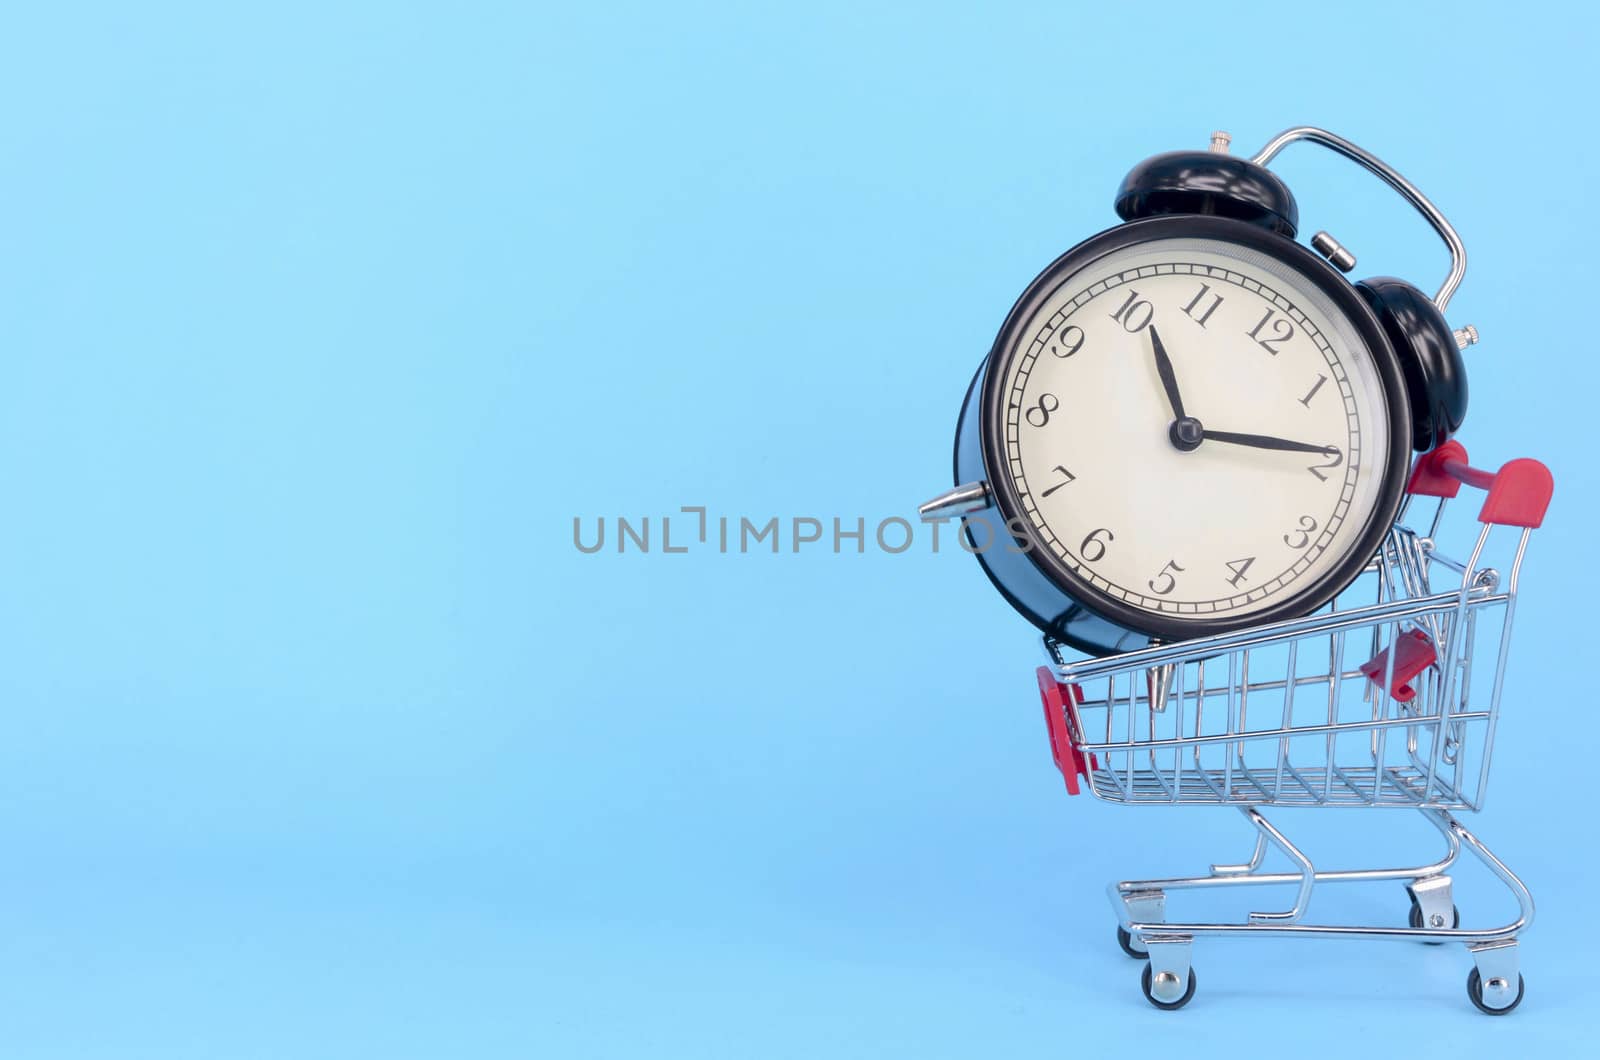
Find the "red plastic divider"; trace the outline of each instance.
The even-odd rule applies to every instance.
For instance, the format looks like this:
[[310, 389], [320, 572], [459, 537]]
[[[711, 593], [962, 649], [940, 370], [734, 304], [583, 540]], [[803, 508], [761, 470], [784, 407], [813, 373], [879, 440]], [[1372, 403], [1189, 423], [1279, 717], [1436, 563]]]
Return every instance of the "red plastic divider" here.
[[[1437, 653], [1431, 639], [1422, 631], [1413, 629], [1399, 637], [1391, 678], [1390, 695], [1399, 702], [1408, 703], [1416, 696], [1416, 689], [1409, 683], [1436, 661]], [[1381, 686], [1388, 666], [1389, 648], [1385, 648], [1359, 668], [1375, 685]]]

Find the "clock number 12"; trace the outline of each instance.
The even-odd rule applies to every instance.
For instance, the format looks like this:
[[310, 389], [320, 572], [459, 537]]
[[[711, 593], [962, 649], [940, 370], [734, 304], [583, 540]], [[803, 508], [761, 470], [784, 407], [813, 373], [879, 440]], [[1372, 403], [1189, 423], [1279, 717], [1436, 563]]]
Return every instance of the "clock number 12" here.
[[[1254, 328], [1246, 334], [1275, 357], [1279, 352], [1278, 346], [1292, 338], [1294, 334], [1293, 326], [1289, 321], [1276, 315], [1276, 311], [1269, 308]], [[1263, 338], [1262, 333], [1270, 322], [1272, 334]]]

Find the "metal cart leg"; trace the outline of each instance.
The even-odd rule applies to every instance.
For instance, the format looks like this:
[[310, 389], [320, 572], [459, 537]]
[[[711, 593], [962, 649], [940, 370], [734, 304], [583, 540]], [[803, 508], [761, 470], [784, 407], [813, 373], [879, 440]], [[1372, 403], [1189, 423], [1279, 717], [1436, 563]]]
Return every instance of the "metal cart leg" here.
[[[1234, 885], [1304, 884], [1304, 855], [1289, 854], [1302, 871], [1266, 873], [1259, 871], [1273, 834], [1283, 837], [1254, 807], [1245, 807], [1245, 814], [1257, 831], [1255, 851], [1249, 862], [1236, 865], [1212, 865], [1208, 876], [1121, 881], [1112, 885], [1110, 890], [1113, 900], [1126, 905], [1128, 922], [1150, 921], [1159, 922], [1163, 917], [1140, 915], [1131, 902], [1142, 895], [1161, 895], [1164, 891]], [[1430, 817], [1430, 821], [1445, 836], [1447, 847], [1444, 856], [1429, 864], [1389, 869], [1371, 869], [1315, 871], [1311, 874], [1313, 883], [1406, 880], [1417, 882], [1443, 876], [1459, 857], [1461, 842], [1451, 829]], [[1283, 842], [1293, 847], [1285, 837]]]
[[1441, 810], [1423, 809], [1422, 813], [1447, 837], [1470, 850], [1518, 898], [1519, 916], [1517, 920], [1497, 930], [1465, 939], [1475, 964], [1467, 979], [1467, 991], [1472, 1003], [1483, 1012], [1494, 1015], [1508, 1014], [1519, 1005], [1525, 993], [1525, 983], [1520, 973], [1517, 935], [1532, 923], [1535, 913], [1534, 903], [1526, 885], [1473, 834], [1449, 813]]
[[[1164, 893], [1159, 890], [1148, 890], [1125, 894], [1122, 898], [1126, 913], [1126, 921], [1131, 924], [1156, 924], [1164, 919]], [[1137, 959], [1145, 959], [1149, 954], [1143, 939], [1119, 924], [1117, 931], [1119, 944], [1128, 955]]]
[[1281, 912], [1251, 912], [1248, 919], [1252, 923], [1297, 923], [1304, 914], [1313, 888], [1316, 873], [1310, 860], [1253, 807], [1242, 807], [1242, 812], [1258, 831], [1257, 852], [1261, 853], [1269, 840], [1296, 864], [1300, 871], [1299, 887], [1294, 905], [1289, 910]]
[[1459, 927], [1459, 914], [1453, 902], [1453, 887], [1451, 877], [1440, 874], [1413, 880], [1406, 888], [1412, 899], [1412, 908], [1409, 920], [1412, 927], [1425, 930], [1435, 930]]

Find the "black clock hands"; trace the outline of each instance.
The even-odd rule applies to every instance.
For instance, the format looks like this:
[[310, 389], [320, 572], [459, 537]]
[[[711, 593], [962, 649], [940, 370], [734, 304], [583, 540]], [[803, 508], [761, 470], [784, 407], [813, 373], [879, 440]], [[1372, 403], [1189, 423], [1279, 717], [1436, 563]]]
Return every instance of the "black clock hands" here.
[[1151, 339], [1155, 363], [1170, 406], [1176, 418], [1183, 421], [1186, 417], [1172, 362], [1155, 328], [1152, 324], [1148, 329]]
[[1169, 404], [1175, 417], [1168, 427], [1168, 437], [1173, 447], [1183, 452], [1192, 452], [1200, 445], [1203, 435], [1203, 428], [1199, 420], [1188, 415], [1185, 411], [1171, 359], [1155, 328], [1152, 324], [1148, 329], [1151, 339], [1153, 355], [1158, 373]]
[[1184, 452], [1193, 452], [1204, 440], [1268, 450], [1306, 453], [1331, 456], [1338, 451], [1335, 447], [1313, 444], [1264, 435], [1211, 430], [1204, 427], [1198, 419], [1186, 414], [1172, 361], [1153, 323], [1148, 328], [1155, 365], [1168, 401], [1175, 418], [1168, 430], [1170, 440], [1175, 448]]
[[1323, 455], [1332, 453], [1335, 447], [1324, 445], [1317, 445], [1268, 436], [1201, 429], [1201, 439], [1271, 450], [1309, 453]]

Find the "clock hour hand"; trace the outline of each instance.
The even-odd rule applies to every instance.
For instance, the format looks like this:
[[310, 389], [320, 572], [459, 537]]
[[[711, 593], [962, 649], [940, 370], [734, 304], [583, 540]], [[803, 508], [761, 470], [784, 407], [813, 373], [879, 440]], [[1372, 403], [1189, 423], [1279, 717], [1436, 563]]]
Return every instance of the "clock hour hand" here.
[[1155, 328], [1152, 324], [1148, 329], [1151, 338], [1155, 364], [1170, 406], [1176, 419], [1182, 420], [1186, 417], [1172, 362]]
[[1218, 431], [1203, 429], [1202, 440], [1247, 446], [1262, 449], [1319, 454], [1329, 454], [1334, 451], [1334, 447], [1325, 445], [1317, 445], [1268, 436], [1253, 434]]

